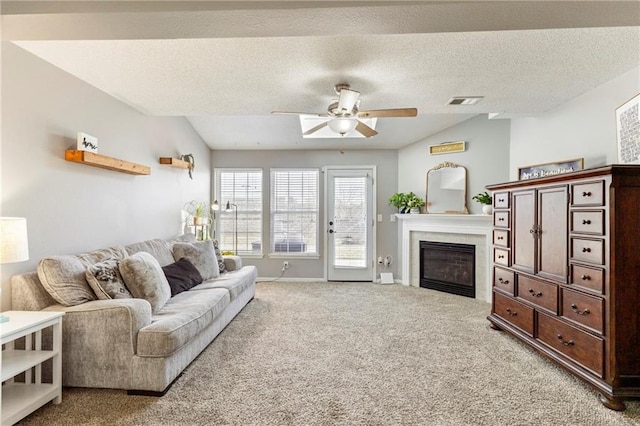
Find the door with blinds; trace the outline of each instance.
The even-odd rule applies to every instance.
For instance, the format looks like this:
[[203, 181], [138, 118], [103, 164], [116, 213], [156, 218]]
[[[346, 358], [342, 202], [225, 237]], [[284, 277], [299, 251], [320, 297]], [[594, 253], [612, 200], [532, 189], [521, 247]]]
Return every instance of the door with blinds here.
[[327, 280], [332, 281], [372, 281], [374, 277], [373, 254], [373, 235], [374, 226], [373, 197], [374, 169], [343, 169], [326, 167], [326, 213]]

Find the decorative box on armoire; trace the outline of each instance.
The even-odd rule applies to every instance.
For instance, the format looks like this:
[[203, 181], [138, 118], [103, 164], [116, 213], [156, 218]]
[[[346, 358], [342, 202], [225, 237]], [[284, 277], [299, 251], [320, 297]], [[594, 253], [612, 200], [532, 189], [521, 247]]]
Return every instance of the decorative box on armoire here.
[[492, 311], [488, 318], [493, 328], [507, 331], [596, 389], [604, 405], [615, 410], [625, 410], [624, 399], [640, 397], [640, 165], [613, 165], [535, 179], [487, 186], [493, 193], [493, 227], [492, 270], [493, 284]]

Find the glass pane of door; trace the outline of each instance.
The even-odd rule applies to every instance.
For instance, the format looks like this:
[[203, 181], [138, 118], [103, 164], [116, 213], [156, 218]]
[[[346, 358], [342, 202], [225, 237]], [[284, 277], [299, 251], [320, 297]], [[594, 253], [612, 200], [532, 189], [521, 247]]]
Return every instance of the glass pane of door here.
[[336, 177], [334, 181], [334, 230], [335, 246], [333, 262], [335, 268], [367, 268], [367, 201], [366, 197], [367, 183], [366, 177]]

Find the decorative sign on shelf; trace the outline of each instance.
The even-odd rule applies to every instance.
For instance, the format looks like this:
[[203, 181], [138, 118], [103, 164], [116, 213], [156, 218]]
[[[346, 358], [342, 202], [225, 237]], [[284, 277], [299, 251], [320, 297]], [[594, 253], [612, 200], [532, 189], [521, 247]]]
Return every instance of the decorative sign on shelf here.
[[518, 180], [524, 180], [552, 176], [582, 170], [584, 166], [584, 161], [582, 157], [578, 159], [576, 159], [559, 162], [546, 163], [532, 166], [522, 167], [518, 169]]
[[466, 151], [466, 141], [458, 141], [456, 142], [445, 142], [441, 144], [435, 145], [429, 145], [429, 151], [430, 155], [444, 154], [462, 152]]
[[90, 135], [81, 132], [77, 132], [77, 150], [82, 151], [86, 151], [94, 153], [98, 153], [98, 139]]
[[640, 164], [640, 93], [616, 109], [616, 125], [618, 148], [618, 159], [619, 163], [623, 163]]

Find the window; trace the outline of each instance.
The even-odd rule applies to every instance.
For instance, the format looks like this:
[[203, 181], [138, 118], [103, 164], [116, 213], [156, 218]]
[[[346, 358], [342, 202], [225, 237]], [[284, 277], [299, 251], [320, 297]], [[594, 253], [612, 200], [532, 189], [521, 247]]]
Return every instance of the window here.
[[[219, 246], [222, 251], [232, 251], [239, 255], [262, 254], [262, 169], [215, 169], [216, 197], [219, 203], [220, 209], [216, 214], [216, 237], [219, 241]], [[225, 209], [228, 202], [230, 206], [230, 212]]]
[[318, 189], [319, 183], [319, 171], [315, 169], [271, 169], [271, 253], [318, 254], [318, 233], [319, 199]]

